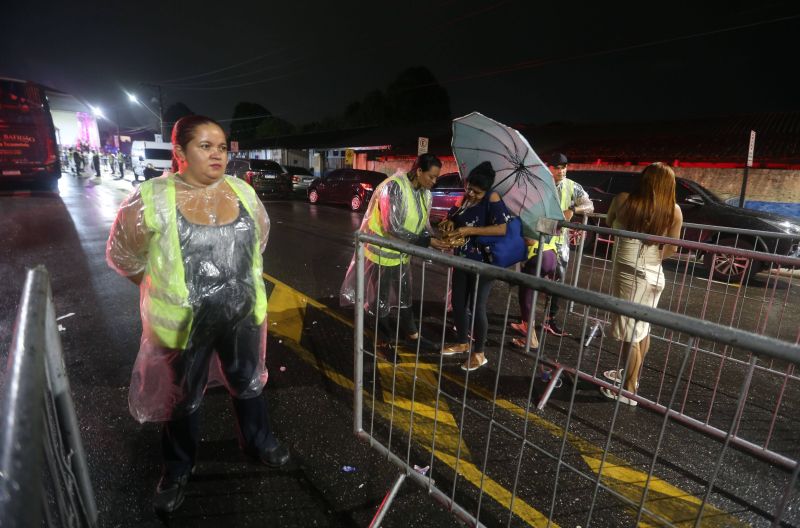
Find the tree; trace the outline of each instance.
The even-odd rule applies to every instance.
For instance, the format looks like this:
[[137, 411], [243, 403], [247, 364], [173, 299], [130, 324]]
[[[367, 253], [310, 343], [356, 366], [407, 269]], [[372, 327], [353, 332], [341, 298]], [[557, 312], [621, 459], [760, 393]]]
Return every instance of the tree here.
[[293, 134], [295, 132], [295, 128], [292, 124], [285, 120], [275, 116], [263, 120], [257, 127], [255, 133], [255, 139], [261, 139], [289, 135]]
[[451, 116], [449, 96], [445, 88], [439, 85], [433, 74], [424, 66], [409, 68], [401, 72], [398, 76], [387, 88], [386, 92], [387, 106], [390, 113], [389, 120], [392, 124], [398, 124], [442, 120], [449, 120]]
[[272, 118], [271, 112], [261, 105], [257, 103], [247, 102], [238, 102], [234, 109], [233, 118], [230, 128], [230, 139], [236, 141], [245, 141], [257, 138], [257, 128], [264, 122]]
[[163, 119], [164, 127], [167, 132], [171, 131], [174, 124], [181, 118], [190, 115], [194, 115], [194, 113], [188, 106], [181, 102], [176, 102], [168, 107], [163, 114]]

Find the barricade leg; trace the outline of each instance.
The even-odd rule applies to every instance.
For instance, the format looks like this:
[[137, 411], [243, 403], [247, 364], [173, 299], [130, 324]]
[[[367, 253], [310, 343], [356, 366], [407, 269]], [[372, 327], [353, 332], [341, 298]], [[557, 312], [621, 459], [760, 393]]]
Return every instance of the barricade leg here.
[[563, 367], [559, 367], [553, 375], [550, 380], [544, 392], [537, 405], [538, 410], [543, 410], [553, 391], [556, 387], [564, 370]]
[[394, 499], [395, 499], [406, 477], [406, 473], [400, 473], [394, 483], [392, 487], [388, 492], [378, 509], [373, 519], [370, 524], [370, 528], [379, 528]]

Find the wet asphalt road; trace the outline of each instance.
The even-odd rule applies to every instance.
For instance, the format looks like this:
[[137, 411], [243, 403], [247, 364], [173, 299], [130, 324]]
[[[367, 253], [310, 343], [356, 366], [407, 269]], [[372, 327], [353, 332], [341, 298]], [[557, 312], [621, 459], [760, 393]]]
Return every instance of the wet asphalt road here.
[[[170, 524], [177, 526], [366, 526], [397, 473], [395, 467], [352, 435], [352, 393], [345, 380], [352, 379], [352, 310], [338, 309], [338, 290], [353, 252], [352, 236], [361, 216], [346, 209], [294, 201], [266, 202], [273, 225], [265, 258], [271, 307], [281, 305], [275, 291], [318, 301], [301, 312], [299, 339], [291, 342], [283, 328], [274, 328], [267, 347], [270, 376], [266, 395], [277, 435], [290, 446], [294, 459], [286, 469], [270, 470], [248, 463], [239, 452], [227, 395], [217, 390], [208, 391], [203, 407], [203, 437], [197, 474], [190, 484], [186, 503]], [[149, 506], [159, 471], [159, 434], [157, 424], [137, 424], [127, 412], [127, 387], [139, 340], [138, 290], [105, 266], [105, 239], [119, 203], [131, 188], [130, 181], [80, 180], [65, 174], [58, 194], [0, 195], [0, 227], [4, 240], [0, 262], [0, 348], [5, 363], [25, 267], [44, 263], [50, 272], [57, 315], [76, 313], [62, 322], [65, 357], [103, 526], [159, 526]], [[535, 512], [554, 512], [553, 521], [562, 526], [584, 525], [594, 490], [593, 464], [598, 463], [615, 408], [593, 390], [577, 390], [573, 412], [568, 413], [572, 387], [568, 382], [555, 392], [547, 408], [526, 426], [530, 443], [522, 453], [519, 476], [520, 444], [513, 433], [523, 434], [533, 359], [506, 353], [501, 364], [491, 350], [501, 341], [508, 287], [496, 285], [490, 308], [490, 366], [471, 374], [466, 392], [458, 359], [445, 359], [443, 387], [453, 424], [461, 424], [462, 440], [448, 445], [444, 425], [437, 449], [445, 455], [433, 459], [425, 446], [425, 418], [418, 418], [413, 449], [408, 450], [401, 417], [392, 426], [393, 450], [423, 467], [433, 462], [433, 479], [473, 513], [479, 504], [475, 483], [461, 476], [453, 487], [453, 471], [445, 458], [450, 448], [461, 446], [478, 469], [487, 459], [487, 475], [498, 495], [515, 487], [522, 503]], [[721, 445], [679, 425], [668, 423], [654, 473], [663, 480], [649, 493], [648, 505], [675, 522], [697, 507], [690, 495], [702, 498]], [[739, 521], [765, 527], [788, 475], [737, 451], [728, 450], [711, 502], [715, 508], [704, 526], [735, 526]], [[642, 408], [619, 408], [610, 450], [622, 467], [606, 482], [617, 494], [637, 498], [637, 479], [647, 475], [662, 422], [659, 416]], [[386, 520], [385, 526], [457, 526], [457, 522], [414, 484], [406, 483]], [[788, 385], [773, 434], [772, 448], [788, 456], [798, 457], [798, 381]], [[681, 359], [678, 349], [656, 341], [649, 356], [641, 391], [653, 399], [661, 384], [656, 374], [665, 371], [667, 395]], [[762, 436], [771, 418], [769, 402], [759, 401], [759, 395], [775, 395], [780, 378], [759, 376], [740, 428]], [[391, 378], [391, 368], [374, 368], [367, 357], [366, 391], [379, 387], [374, 423], [371, 405], [364, 408], [365, 424], [384, 443], [390, 433], [380, 392]], [[441, 333], [445, 271], [432, 266], [426, 269], [425, 334]], [[637, 516], [602, 489], [593, 508], [592, 526], [632, 526]], [[710, 422], [722, 426], [730, 419], [743, 370], [726, 366]], [[708, 394], [700, 390], [714, 384], [716, 364], [702, 357], [693, 363], [696, 379], [686, 397], [687, 409], [703, 414]], [[583, 361], [611, 368], [616, 360], [615, 344], [605, 339], [587, 350]], [[480, 519], [488, 526], [505, 525], [510, 514], [497, 500], [483, 496]], [[543, 345], [572, 361], [578, 347], [575, 339], [551, 340]], [[570, 417], [569, 433], [561, 468], [541, 452], [562, 450], [560, 432]], [[415, 362], [398, 366], [398, 395]], [[785, 526], [800, 523], [796, 494]], [[526, 510], [510, 524], [523, 527], [537, 516]], [[504, 406], [499, 412], [490, 400], [496, 381]], [[581, 318], [572, 316], [567, 320], [569, 330], [580, 333]], [[439, 357], [422, 355], [421, 362], [438, 366]], [[555, 470], [560, 473], [556, 499], [552, 501]], [[487, 449], [489, 415], [495, 419]], [[536, 396], [544, 386], [538, 379], [532, 388]], [[795, 287], [791, 282], [782, 291], [789, 296]], [[465, 393], [469, 408], [459, 405]], [[357, 468], [344, 473], [343, 465]]]

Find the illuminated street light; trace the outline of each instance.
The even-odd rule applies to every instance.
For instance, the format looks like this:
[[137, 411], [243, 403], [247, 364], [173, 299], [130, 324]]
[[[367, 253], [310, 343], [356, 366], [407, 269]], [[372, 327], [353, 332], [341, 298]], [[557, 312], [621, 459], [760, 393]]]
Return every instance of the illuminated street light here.
[[100, 107], [90, 105], [91, 110], [95, 117], [103, 118], [105, 117]]
[[[136, 104], [144, 107], [159, 120], [159, 130], [163, 137], [163, 117], [161, 114], [154, 111], [142, 101], [139, 100], [135, 94], [126, 92], [128, 96], [129, 101]], [[160, 111], [162, 109], [159, 107]]]

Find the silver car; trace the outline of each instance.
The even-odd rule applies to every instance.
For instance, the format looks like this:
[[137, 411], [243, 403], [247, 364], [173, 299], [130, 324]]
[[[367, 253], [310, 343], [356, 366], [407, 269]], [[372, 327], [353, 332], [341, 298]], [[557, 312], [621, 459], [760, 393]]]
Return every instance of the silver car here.
[[313, 175], [308, 169], [296, 166], [285, 166], [286, 171], [291, 175], [293, 190], [295, 192], [307, 190], [312, 182], [318, 177]]

